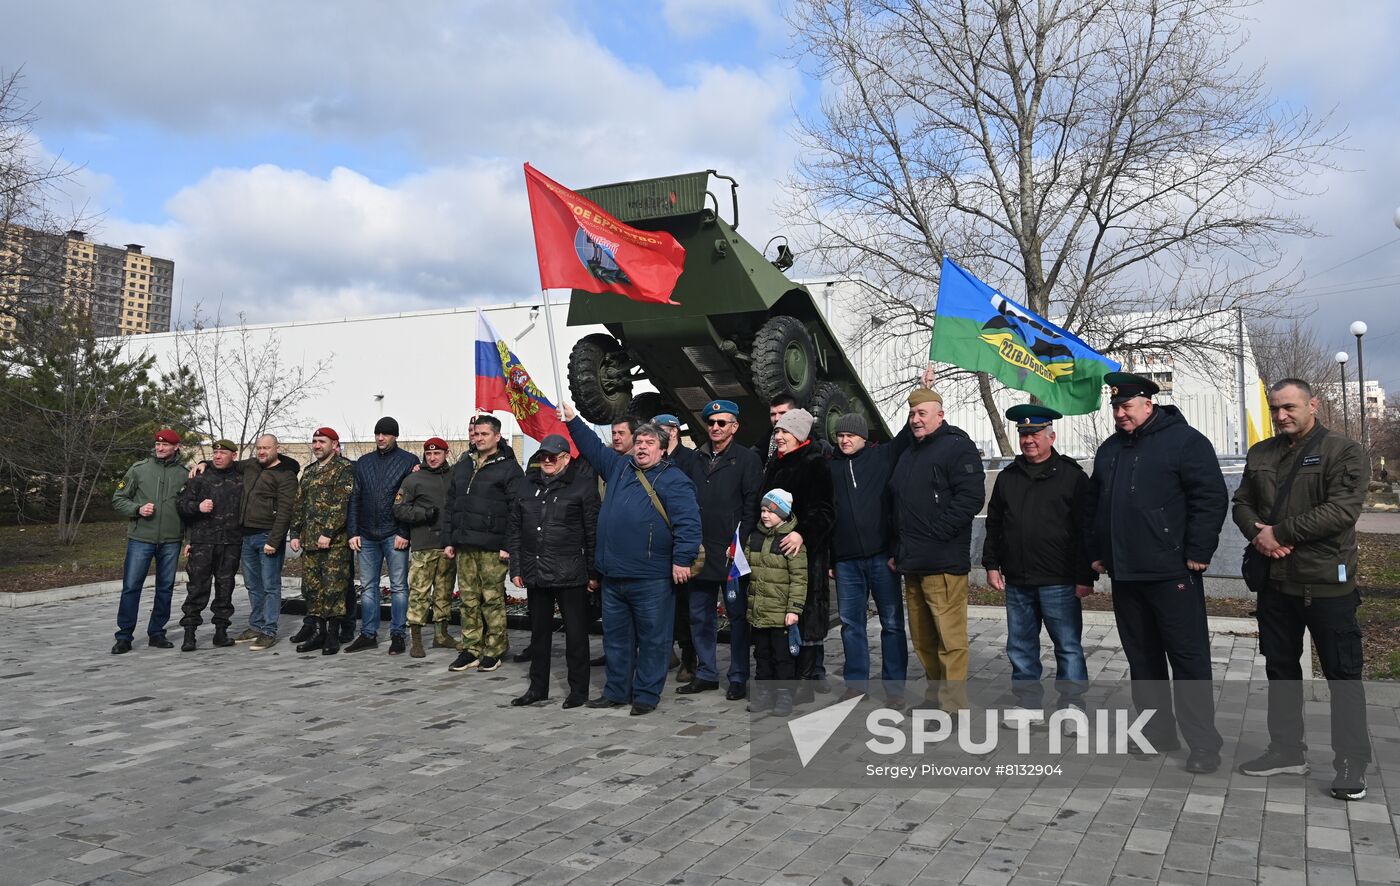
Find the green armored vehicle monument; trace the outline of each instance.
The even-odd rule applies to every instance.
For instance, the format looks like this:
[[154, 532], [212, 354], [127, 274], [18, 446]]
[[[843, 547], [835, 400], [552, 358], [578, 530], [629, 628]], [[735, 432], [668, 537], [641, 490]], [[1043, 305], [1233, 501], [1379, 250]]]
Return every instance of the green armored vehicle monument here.
[[[633, 227], [671, 233], [686, 250], [685, 265], [671, 298], [680, 306], [634, 302], [620, 295], [573, 290], [568, 317], [569, 326], [602, 324], [609, 332], [586, 335], [573, 348], [568, 363], [569, 392], [580, 414], [594, 424], [607, 424], [629, 413], [645, 419], [667, 411], [680, 416], [698, 443], [706, 438], [699, 417], [706, 403], [720, 398], [737, 402], [743, 414], [739, 442], [750, 446], [768, 434], [767, 401], [779, 394], [790, 394], [817, 418], [812, 435], [831, 441], [836, 417], [851, 411], [865, 416], [874, 440], [889, 440], [889, 434], [878, 410], [806, 288], [788, 279], [783, 272], [792, 265], [792, 254], [784, 244], [773, 262], [735, 232], [738, 224], [737, 182], [709, 169], [702, 172], [594, 187], [578, 193]], [[710, 175], [729, 181], [733, 213], [730, 223], [720, 218], [717, 199], [708, 189]], [[659, 392], [633, 393], [634, 382], [649, 381]]]

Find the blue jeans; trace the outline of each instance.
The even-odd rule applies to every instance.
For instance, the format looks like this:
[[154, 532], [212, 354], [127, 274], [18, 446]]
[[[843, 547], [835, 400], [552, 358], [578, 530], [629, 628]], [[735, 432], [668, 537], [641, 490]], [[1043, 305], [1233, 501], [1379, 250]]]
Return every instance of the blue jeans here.
[[1040, 657], [1040, 631], [1043, 624], [1054, 646], [1056, 661], [1056, 685], [1061, 705], [1080, 698], [1087, 687], [1087, 668], [1081, 644], [1082, 610], [1073, 585], [1024, 586], [1007, 584], [1005, 593], [1007, 616], [1007, 653], [1012, 665], [1013, 691], [1022, 707], [1040, 708], [1043, 699], [1042, 668]]
[[730, 660], [726, 678], [731, 683], [746, 683], [749, 678], [749, 627], [747, 620], [746, 580], [741, 586], [732, 604], [726, 594], [727, 582], [700, 582], [692, 580], [687, 586], [691, 637], [695, 648], [697, 680], [718, 681], [717, 635], [717, 595], [725, 600], [725, 612], [730, 624]]
[[123, 567], [123, 583], [117, 618], [118, 629], [114, 635], [117, 640], [131, 641], [136, 624], [142, 591], [152, 560], [156, 560], [156, 579], [152, 608], [147, 630], [149, 636], [164, 636], [169, 617], [178, 558], [181, 546], [180, 542], [152, 543], [129, 539]]
[[884, 554], [870, 557], [840, 560], [835, 565], [838, 612], [842, 623], [841, 636], [845, 655], [844, 680], [854, 688], [864, 689], [869, 678], [869, 654], [867, 632], [869, 598], [874, 598], [881, 627], [881, 679], [893, 685], [887, 688], [896, 692], [907, 677], [908, 647], [904, 621], [904, 610], [899, 577], [889, 570]]
[[664, 687], [673, 637], [675, 594], [670, 578], [644, 579], [611, 579], [604, 577], [602, 587], [603, 647], [607, 658], [604, 696], [614, 701], [657, 705]]
[[282, 570], [285, 557], [285, 546], [275, 555], [268, 555], [262, 550], [268, 542], [268, 532], [243, 536], [241, 551], [242, 571], [249, 599], [249, 628], [267, 636], [276, 636], [281, 607], [282, 579]]
[[362, 546], [358, 556], [360, 582], [362, 587], [361, 600], [362, 635], [376, 639], [381, 619], [380, 588], [379, 580], [382, 565], [386, 560], [391, 590], [391, 635], [405, 635], [408, 610], [408, 577], [410, 558], [410, 550], [394, 550], [396, 535], [380, 540], [362, 539]]

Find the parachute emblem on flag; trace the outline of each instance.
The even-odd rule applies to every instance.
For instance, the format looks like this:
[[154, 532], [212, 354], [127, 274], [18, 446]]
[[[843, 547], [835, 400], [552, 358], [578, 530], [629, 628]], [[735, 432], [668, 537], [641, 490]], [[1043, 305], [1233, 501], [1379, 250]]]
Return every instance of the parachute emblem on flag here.
[[1021, 370], [1030, 372], [1051, 383], [1073, 375], [1075, 367], [1074, 355], [1069, 348], [1052, 340], [1057, 336], [1042, 325], [1014, 310], [1005, 298], [997, 297], [992, 300], [998, 312], [982, 326], [981, 340], [995, 349], [1002, 360]]

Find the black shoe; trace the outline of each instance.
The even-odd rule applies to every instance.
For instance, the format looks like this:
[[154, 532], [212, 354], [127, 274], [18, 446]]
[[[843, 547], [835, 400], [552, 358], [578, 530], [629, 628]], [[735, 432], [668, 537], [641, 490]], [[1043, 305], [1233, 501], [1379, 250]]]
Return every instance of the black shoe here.
[[449, 666], [448, 670], [451, 672], [462, 672], [477, 667], [479, 663], [478, 657], [468, 651], [461, 651], [456, 658]]
[[602, 695], [597, 697], [586, 702], [586, 707], [597, 709], [624, 707], [628, 702], [620, 701], [615, 701]]
[[301, 628], [287, 640], [292, 644], [301, 644], [314, 637], [316, 620], [313, 616], [304, 619]]
[[406, 648], [406, 644], [404, 636], [400, 634], [391, 634], [391, 638], [388, 655], [400, 655], [404, 653]]
[[1241, 764], [1237, 767], [1237, 771], [1247, 776], [1264, 777], [1283, 774], [1306, 775], [1310, 769], [1303, 752], [1286, 752], [1270, 748], [1259, 757]]
[[166, 649], [174, 648], [174, 644], [166, 638], [165, 634], [154, 634], [148, 636], [148, 645], [155, 648]]
[[792, 713], [793, 705], [793, 690], [789, 689], [777, 689], [774, 693], [774, 699], [771, 711], [773, 716], [782, 717], [787, 717]]
[[815, 692], [819, 694], [829, 694], [834, 690], [826, 675], [824, 674], [816, 678], [815, 683]]
[[676, 687], [675, 692], [678, 694], [696, 694], [701, 692], [718, 690], [719, 686], [718, 682], [709, 680], [696, 679], [689, 683]]
[[578, 693], [572, 693], [567, 696], [562, 705], [562, 709], [570, 709], [584, 705], [587, 701], [586, 695]]
[[226, 626], [216, 626], [212, 645], [216, 647], [226, 647], [235, 645], [235, 640], [228, 635], [228, 630]]
[[377, 638], [360, 634], [343, 650], [347, 653], [351, 653], [361, 651], [367, 649], [375, 648], [379, 645]]
[[1333, 798], [1348, 801], [1365, 799], [1367, 787], [1365, 777], [1366, 763], [1355, 759], [1342, 758], [1335, 763], [1336, 774], [1329, 792]]
[[523, 663], [531, 661], [533, 656], [532, 647], [527, 646], [524, 650], [512, 656], [512, 661], [516, 663]]
[[775, 692], [760, 682], [754, 688], [750, 694], [749, 703], [746, 708], [749, 713], [764, 714], [772, 710], [775, 699]]
[[803, 680], [795, 691], [792, 703], [796, 705], [809, 704], [815, 700], [814, 685], [815, 681], [811, 681]]
[[339, 619], [331, 618], [326, 619], [321, 655], [331, 655], [338, 654], [341, 649], [342, 628]]
[[308, 629], [306, 625], [297, 635], [305, 635], [300, 643], [294, 648], [297, 653], [305, 653], [324, 648], [326, 637], [326, 631], [323, 620], [319, 618], [313, 618]]
[[597, 657], [590, 660], [590, 667], [602, 667], [606, 665], [607, 661], [606, 654], [602, 654]]
[[115, 642], [111, 650], [111, 654], [117, 655], [129, 653], [132, 648], [132, 641], [122, 639]]
[[630, 716], [640, 716], [648, 714], [652, 712], [656, 709], [655, 705], [637, 702], [633, 704], [630, 711]]
[[184, 631], [184, 636], [181, 648], [181, 652], [188, 652], [195, 651], [197, 647], [196, 636], [196, 627], [186, 627]]
[[676, 681], [681, 684], [689, 684], [695, 681], [695, 671], [683, 662], [676, 672]]
[[1189, 754], [1184, 768], [1188, 772], [1199, 774], [1207, 774], [1215, 772], [1219, 768], [1221, 761], [1220, 753], [1214, 751], [1192, 750]]
[[736, 701], [745, 699], [748, 695], [747, 683], [731, 681], [726, 692], [725, 699], [731, 701]]
[[501, 664], [500, 659], [492, 656], [482, 656], [478, 666], [480, 671], [485, 672], [493, 671], [499, 668]]
[[520, 696], [511, 700], [511, 705], [517, 707], [528, 706], [547, 699], [546, 695], [533, 690], [529, 690]]

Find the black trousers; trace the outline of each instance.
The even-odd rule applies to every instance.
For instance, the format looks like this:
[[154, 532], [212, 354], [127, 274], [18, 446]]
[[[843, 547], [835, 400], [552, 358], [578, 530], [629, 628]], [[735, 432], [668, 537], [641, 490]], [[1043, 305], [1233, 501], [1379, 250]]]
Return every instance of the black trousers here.
[[792, 681], [797, 678], [797, 660], [792, 656], [788, 643], [788, 628], [751, 628], [751, 635], [754, 646], [754, 676], [756, 680], [769, 680]]
[[531, 631], [531, 661], [529, 671], [529, 690], [548, 696], [553, 627], [553, 614], [557, 603], [562, 618], [565, 637], [565, 661], [570, 695], [587, 695], [589, 687], [589, 648], [588, 641], [589, 617], [588, 594], [585, 586], [549, 588], [531, 586], [529, 590]]
[[188, 577], [187, 594], [182, 606], [182, 617], [179, 624], [183, 627], [197, 627], [202, 624], [202, 611], [209, 603], [212, 584], [214, 594], [211, 612], [213, 624], [227, 628], [234, 612], [232, 600], [236, 576], [241, 560], [241, 545], [237, 543], [228, 544], [192, 543], [186, 563]]
[[1169, 747], [1177, 743], [1177, 728], [1192, 750], [1218, 752], [1224, 741], [1216, 728], [1209, 639], [1202, 575], [1190, 571], [1175, 579], [1152, 581], [1112, 581], [1115, 620], [1129, 665], [1134, 706], [1140, 711], [1156, 711], [1142, 731], [1151, 743]]
[[1288, 752], [1305, 752], [1303, 710], [1302, 656], [1304, 628], [1311, 634], [1330, 691], [1331, 739], [1335, 757], [1371, 762], [1371, 748], [1368, 735], [1365, 692], [1362, 677], [1362, 636], [1356, 613], [1360, 600], [1357, 591], [1342, 597], [1313, 597], [1310, 601], [1274, 590], [1259, 593], [1256, 615], [1260, 633], [1260, 649], [1265, 658], [1268, 688], [1268, 724], [1271, 747]]
[[695, 665], [695, 649], [690, 627], [689, 604], [689, 589], [691, 585], [689, 583], [674, 587], [677, 598], [674, 608], [673, 631], [673, 639], [680, 648], [683, 664], [693, 669]]

